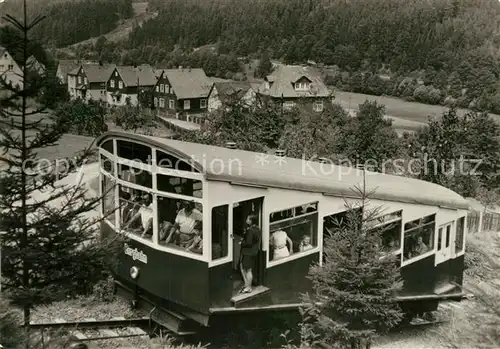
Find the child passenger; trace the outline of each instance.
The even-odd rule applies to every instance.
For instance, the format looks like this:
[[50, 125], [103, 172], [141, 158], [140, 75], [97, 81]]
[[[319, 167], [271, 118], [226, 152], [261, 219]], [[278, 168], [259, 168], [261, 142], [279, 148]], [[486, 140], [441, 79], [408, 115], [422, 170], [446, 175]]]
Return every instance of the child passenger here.
[[301, 242], [299, 246], [299, 251], [302, 252], [307, 251], [313, 249], [313, 247], [310, 242], [310, 236], [306, 235], [304, 235]]

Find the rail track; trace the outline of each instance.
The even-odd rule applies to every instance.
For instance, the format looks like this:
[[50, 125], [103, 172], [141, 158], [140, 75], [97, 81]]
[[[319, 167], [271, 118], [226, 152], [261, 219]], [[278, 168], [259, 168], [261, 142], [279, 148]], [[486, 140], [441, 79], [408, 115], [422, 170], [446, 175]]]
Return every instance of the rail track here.
[[[152, 324], [149, 318], [126, 319], [122, 317], [116, 317], [109, 320], [84, 319], [81, 321], [66, 321], [61, 318], [53, 319], [53, 322], [31, 324], [30, 329], [34, 331], [39, 330], [41, 334], [41, 338], [43, 342], [50, 339], [55, 336], [60, 336], [64, 333], [68, 338], [68, 344], [70, 348], [87, 349], [97, 349], [101, 348], [111, 341], [116, 345], [119, 341], [119, 348], [137, 348], [136, 344], [132, 344], [127, 341], [133, 338], [141, 339], [145, 342], [148, 341], [152, 334]], [[48, 338], [45, 339], [46, 334]]]

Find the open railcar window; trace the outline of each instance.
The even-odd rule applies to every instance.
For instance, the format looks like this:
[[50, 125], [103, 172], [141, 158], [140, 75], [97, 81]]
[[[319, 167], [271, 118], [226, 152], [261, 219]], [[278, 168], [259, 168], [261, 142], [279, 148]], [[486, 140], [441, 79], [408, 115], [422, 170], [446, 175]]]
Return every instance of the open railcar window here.
[[400, 248], [401, 235], [402, 225], [402, 211], [398, 211], [393, 213], [387, 214], [371, 220], [367, 222], [367, 227], [369, 230], [380, 234], [381, 244], [385, 253], [391, 253], [399, 250]]
[[191, 201], [179, 199], [159, 195], [157, 196], [158, 242], [160, 245], [201, 255], [203, 254], [203, 225], [202, 204]]
[[406, 261], [410, 260], [433, 250], [434, 248], [435, 218], [435, 214], [409, 222], [404, 225], [404, 237], [403, 260]]
[[153, 229], [153, 202], [151, 194], [140, 190], [130, 188], [126, 186], [120, 185], [119, 187], [120, 209], [120, 226], [122, 231], [126, 233], [135, 235], [152, 241]]
[[274, 261], [286, 258], [294, 254], [308, 251], [316, 247], [318, 243], [318, 203], [315, 202], [272, 213], [270, 215], [270, 247], [269, 260]]

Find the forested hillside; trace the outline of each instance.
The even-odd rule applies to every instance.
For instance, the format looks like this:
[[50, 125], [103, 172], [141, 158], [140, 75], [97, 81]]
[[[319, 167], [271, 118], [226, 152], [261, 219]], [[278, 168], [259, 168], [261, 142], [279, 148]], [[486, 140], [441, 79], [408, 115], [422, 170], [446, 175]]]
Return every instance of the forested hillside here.
[[[30, 16], [42, 14], [48, 17], [33, 29], [33, 33], [34, 37], [43, 43], [52, 46], [61, 47], [76, 43], [93, 37], [97, 37], [106, 33], [116, 28], [120, 21], [132, 17], [134, 13], [132, 6], [132, 0], [80, 0], [76, 1], [62, 0], [39, 0], [35, 1], [28, 1], [28, 12]], [[4, 13], [8, 13], [19, 18], [22, 14], [22, 4], [19, 2], [10, 3], [8, 0], [9, 7], [1, 10]]]
[[[281, 59], [289, 63], [297, 63], [309, 60], [337, 66], [347, 74], [333, 82], [342, 88], [357, 92], [398, 95], [429, 103], [443, 103], [449, 97], [465, 107], [473, 101], [490, 109], [500, 109], [497, 87], [499, 72], [498, 54], [500, 14], [500, 3], [496, 0], [429, 0], [425, 1], [389, 0], [219, 0], [150, 0], [150, 7], [161, 10], [156, 18], [135, 29], [130, 36], [128, 47], [135, 50], [128, 55], [129, 60], [140, 61], [158, 56], [151, 53], [167, 53], [175, 47], [189, 49], [208, 44], [216, 44], [220, 53], [233, 53], [239, 56], [259, 54], [266, 49], [272, 58]], [[364, 74], [365, 73], [386, 72], [392, 77], [402, 77], [388, 85], [380, 80]], [[419, 85], [418, 80], [423, 80], [426, 86], [415, 92]], [[402, 83], [405, 77], [420, 78]], [[353, 72], [363, 73], [353, 76]]]

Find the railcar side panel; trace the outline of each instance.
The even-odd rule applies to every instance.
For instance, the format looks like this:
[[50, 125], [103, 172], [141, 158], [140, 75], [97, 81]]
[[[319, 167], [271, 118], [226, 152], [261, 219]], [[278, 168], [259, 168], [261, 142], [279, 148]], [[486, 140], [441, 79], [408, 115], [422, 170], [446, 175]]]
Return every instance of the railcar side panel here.
[[436, 277], [436, 269], [434, 265], [435, 257], [433, 253], [425, 258], [402, 267], [401, 270], [401, 275], [404, 282], [403, 289], [400, 293], [401, 296], [419, 295], [423, 295], [433, 294]]
[[[147, 263], [144, 263], [139, 260], [135, 260], [124, 252], [120, 255], [116, 272], [118, 277], [128, 283], [135, 284], [140, 289], [145, 290], [155, 296], [162, 298], [203, 313], [207, 313], [210, 306], [209, 297], [209, 280], [208, 263], [180, 256], [155, 249], [130, 239], [126, 243], [129, 249], [140, 251], [147, 257]], [[102, 222], [103, 236], [113, 235], [114, 231], [107, 223]], [[136, 281], [130, 275], [130, 269], [134, 266], [139, 267], [139, 275]]]

